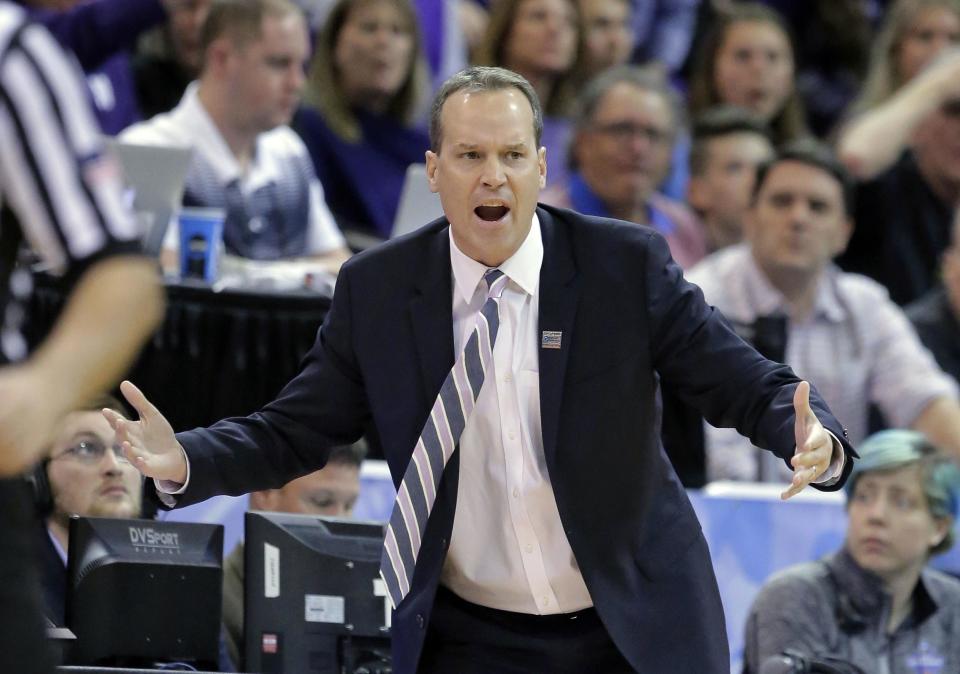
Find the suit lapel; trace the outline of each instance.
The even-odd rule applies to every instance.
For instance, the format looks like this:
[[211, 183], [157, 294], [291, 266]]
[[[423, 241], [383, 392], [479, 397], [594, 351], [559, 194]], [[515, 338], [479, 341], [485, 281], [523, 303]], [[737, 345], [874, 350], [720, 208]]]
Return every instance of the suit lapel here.
[[415, 286], [415, 293], [409, 304], [409, 313], [414, 335], [427, 411], [433, 403], [446, 376], [454, 364], [452, 310], [452, 285], [448, 231], [444, 227], [433, 233], [428, 245], [429, 249]]
[[[538, 208], [537, 213], [540, 223], [544, 247], [544, 254], [540, 278], [539, 321], [539, 377], [543, 441], [547, 466], [552, 465], [556, 450], [560, 410], [565, 373], [574, 338], [573, 327], [580, 290], [567, 229], [542, 208]], [[560, 333], [560, 349], [542, 347], [544, 332]]]

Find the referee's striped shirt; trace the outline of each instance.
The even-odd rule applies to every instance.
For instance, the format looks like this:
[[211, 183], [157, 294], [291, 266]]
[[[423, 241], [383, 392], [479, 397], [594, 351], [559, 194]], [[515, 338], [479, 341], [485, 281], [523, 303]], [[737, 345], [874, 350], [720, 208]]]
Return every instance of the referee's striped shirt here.
[[0, 362], [22, 358], [25, 352], [19, 332], [26, 281], [13, 275], [17, 248], [23, 239], [54, 272], [75, 276], [91, 262], [107, 254], [131, 252], [138, 250], [138, 231], [132, 215], [122, 204], [120, 173], [116, 160], [104, 152], [103, 140], [92, 113], [79, 69], [45, 29], [28, 21], [22, 9], [4, 0], [0, 0], [0, 307], [3, 311], [0, 333]]

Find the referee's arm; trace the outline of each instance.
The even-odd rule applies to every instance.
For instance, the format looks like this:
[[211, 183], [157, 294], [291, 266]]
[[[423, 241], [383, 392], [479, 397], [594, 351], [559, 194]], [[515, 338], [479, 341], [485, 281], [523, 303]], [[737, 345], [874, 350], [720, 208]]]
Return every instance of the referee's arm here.
[[114, 159], [106, 153], [77, 69], [43, 28], [29, 24], [10, 27], [8, 9], [0, 4], [0, 201], [8, 205], [29, 244], [51, 267], [73, 280], [74, 289], [55, 327], [33, 355], [23, 363], [0, 369], [0, 476], [18, 472], [38, 458], [56, 421], [80, 402], [112, 386], [126, 370], [141, 345], [160, 320], [163, 302], [154, 262], [138, 255], [137, 231], [131, 215], [122, 205], [119, 172]]

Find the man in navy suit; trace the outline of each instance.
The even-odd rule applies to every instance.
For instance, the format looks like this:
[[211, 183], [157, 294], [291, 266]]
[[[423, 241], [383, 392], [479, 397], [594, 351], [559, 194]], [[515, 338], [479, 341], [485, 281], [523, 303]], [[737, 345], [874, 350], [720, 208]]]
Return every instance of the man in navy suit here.
[[734, 335], [696, 287], [685, 282], [662, 237], [647, 228], [536, 205], [547, 172], [539, 102], [526, 80], [499, 68], [472, 68], [451, 78], [438, 93], [433, 110], [427, 172], [447, 217], [356, 257], [342, 268], [331, 310], [299, 374], [273, 402], [254, 414], [175, 436], [163, 417], [129, 381], [121, 389], [141, 415], [134, 423], [106, 413], [132, 462], [156, 482], [167, 504], [186, 505], [220, 493], [236, 494], [278, 485], [323, 465], [328, 447], [353, 442], [366, 428], [375, 428], [399, 486], [440, 388], [472, 330], [486, 295], [485, 272], [497, 267], [508, 279], [498, 304], [499, 330], [479, 393], [436, 491], [406, 595], [394, 609], [393, 624], [394, 669], [398, 672], [729, 672], [722, 608], [708, 552], [694, 512], [660, 446], [658, 390], [661, 381], [715, 424], [731, 425], [795, 466], [787, 498], [814, 481], [822, 488], [839, 488], [851, 466], [852, 449], [822, 399], [785, 366], [767, 361]]

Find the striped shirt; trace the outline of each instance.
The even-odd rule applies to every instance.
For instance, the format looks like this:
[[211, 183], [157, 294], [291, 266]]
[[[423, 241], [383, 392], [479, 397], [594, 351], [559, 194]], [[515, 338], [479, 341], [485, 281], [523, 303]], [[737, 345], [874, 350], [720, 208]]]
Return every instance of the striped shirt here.
[[111, 252], [132, 252], [138, 249], [139, 233], [130, 212], [122, 206], [120, 169], [114, 158], [104, 152], [104, 144], [92, 113], [80, 70], [43, 28], [29, 22], [21, 8], [0, 0], [0, 307], [3, 316], [0, 331], [0, 362], [19, 360], [26, 356], [26, 345], [21, 333], [23, 310], [30, 293], [30, 278], [26, 270], [15, 268], [21, 243], [26, 242], [49, 270], [75, 278], [87, 264]]
[[[223, 238], [227, 253], [253, 259], [276, 260], [328, 253], [345, 247], [345, 241], [325, 201], [322, 187], [315, 173], [311, 158], [304, 143], [289, 126], [282, 125], [258, 135], [250, 167], [242, 167], [199, 97], [200, 85], [195, 82], [189, 86], [176, 109], [130, 127], [120, 137], [126, 142], [148, 145], [164, 145], [193, 148], [193, 155], [185, 183], [183, 205], [218, 208], [225, 210]], [[178, 242], [177, 227], [170, 227], [165, 247], [175, 248]]]
[[[938, 367], [901, 310], [890, 299], [885, 289], [870, 279], [829, 266], [821, 278], [812, 315], [803, 321], [788, 321], [785, 361], [801, 379], [810, 380], [848, 431], [850, 441], [856, 445], [869, 434], [869, 405], [875, 404], [891, 427], [910, 428], [927, 406], [939, 397], [957, 398], [957, 384]], [[707, 301], [717, 307], [729, 320], [749, 326], [761, 316], [788, 315], [788, 305], [756, 263], [748, 244], [739, 244], [712, 254], [688, 273], [687, 280], [700, 286]], [[770, 453], [750, 449], [750, 443], [733, 429], [719, 429], [706, 425], [707, 474], [710, 480], [784, 481], [792, 479], [792, 472], [784, 462]]]

